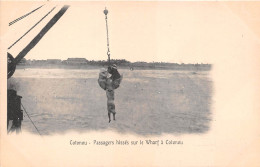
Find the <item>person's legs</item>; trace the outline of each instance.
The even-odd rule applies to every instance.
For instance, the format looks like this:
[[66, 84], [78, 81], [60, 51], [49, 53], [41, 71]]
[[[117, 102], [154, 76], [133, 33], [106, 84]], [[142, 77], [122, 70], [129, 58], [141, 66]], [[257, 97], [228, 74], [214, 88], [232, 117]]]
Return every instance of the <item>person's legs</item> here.
[[117, 113], [113, 113], [113, 120], [115, 120], [115, 114]]
[[108, 113], [109, 123], [111, 122], [110, 113], [111, 112]]
[[108, 113], [109, 123], [111, 120], [111, 116], [110, 116], [112, 112], [113, 116], [113, 120], [115, 120], [115, 106], [112, 102], [111, 104], [111, 101], [108, 101], [107, 107], [108, 111]]
[[109, 91], [109, 90], [106, 91], [107, 97], [107, 108], [108, 112], [109, 122], [111, 121], [110, 114], [113, 113], [113, 120], [115, 120], [115, 116], [116, 112], [115, 111], [114, 96], [114, 91], [112, 90]]

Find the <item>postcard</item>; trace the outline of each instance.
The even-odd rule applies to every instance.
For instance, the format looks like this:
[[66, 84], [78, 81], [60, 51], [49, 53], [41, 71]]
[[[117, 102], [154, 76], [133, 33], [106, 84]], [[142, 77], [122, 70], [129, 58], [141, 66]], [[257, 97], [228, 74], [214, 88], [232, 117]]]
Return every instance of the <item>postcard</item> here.
[[1, 77], [0, 103], [1, 111], [1, 133], [0, 166], [37, 166], [176, 166], [259, 166], [260, 144], [259, 90], [260, 78], [260, 2], [192, 1], [0, 1]]

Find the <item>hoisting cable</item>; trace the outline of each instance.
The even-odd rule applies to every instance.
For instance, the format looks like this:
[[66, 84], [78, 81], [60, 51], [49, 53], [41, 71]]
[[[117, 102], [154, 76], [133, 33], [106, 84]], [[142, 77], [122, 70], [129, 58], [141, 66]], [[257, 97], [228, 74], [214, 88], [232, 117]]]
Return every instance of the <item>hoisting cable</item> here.
[[30, 117], [26, 111], [26, 110], [23, 105], [21, 102], [21, 104], [25, 112], [33, 125], [39, 134], [41, 137], [41, 135], [38, 129], [35, 125], [33, 121], [32, 121]]
[[32, 49], [36, 46], [36, 45], [42, 38], [56, 23], [62, 16], [67, 10], [69, 7], [69, 5], [64, 5], [56, 15], [54, 16], [53, 17], [43, 28], [34, 38], [15, 58], [14, 61], [15, 64], [19, 64], [17, 63], [20, 62], [23, 57]]
[[108, 62], [110, 66], [110, 55], [109, 42], [108, 28], [108, 26], [107, 17], [108, 11], [105, 7], [104, 13], [105, 15], [106, 25], [107, 39], [107, 45], [108, 51], [107, 49]]
[[10, 26], [18, 21], [19, 21], [24, 18], [31, 14], [39, 9], [43, 6], [45, 5], [43, 5], [41, 6], [26, 14], [16, 19], [9, 23], [9, 27]]
[[7, 48], [10, 49], [18, 42], [26, 35], [35, 27], [45, 18], [56, 8], [56, 6], [54, 7], [41, 19], [33, 26], [22, 36], [17, 40], [9, 47]]

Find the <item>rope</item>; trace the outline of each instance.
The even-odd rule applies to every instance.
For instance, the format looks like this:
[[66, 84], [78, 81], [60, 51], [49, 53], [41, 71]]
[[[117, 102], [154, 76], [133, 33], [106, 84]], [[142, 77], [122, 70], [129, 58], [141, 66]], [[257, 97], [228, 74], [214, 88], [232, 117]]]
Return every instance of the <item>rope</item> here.
[[[109, 44], [109, 40], [108, 27], [107, 14], [109, 13], [105, 13], [105, 12], [104, 10], [105, 15], [106, 25], [107, 39], [107, 44], [108, 52], [107, 50], [108, 59], [109, 65], [110, 63], [110, 53]], [[107, 10], [106, 8], [104, 9]], [[108, 12], [109, 11], [107, 11], [107, 12]]]
[[10, 49], [18, 42], [26, 35], [35, 27], [46, 17], [57, 7], [55, 7], [50, 10], [52, 11], [50, 11], [40, 20], [33, 26], [22, 36], [9, 47], [8, 49]]
[[26, 14], [25, 15], [18, 18], [9, 23], [9, 27], [10, 26], [18, 21], [19, 21], [24, 18], [31, 14], [42, 7], [43, 6], [45, 5], [43, 5], [41, 6]]
[[32, 121], [30, 117], [26, 111], [26, 110], [23, 105], [21, 102], [21, 104], [25, 112], [33, 125], [39, 134], [41, 137], [41, 135], [38, 129], [35, 125], [33, 121]]

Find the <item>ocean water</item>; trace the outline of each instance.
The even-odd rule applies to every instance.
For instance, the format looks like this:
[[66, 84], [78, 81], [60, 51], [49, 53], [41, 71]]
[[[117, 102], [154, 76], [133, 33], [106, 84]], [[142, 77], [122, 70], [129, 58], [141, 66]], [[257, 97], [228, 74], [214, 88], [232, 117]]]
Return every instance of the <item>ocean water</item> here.
[[[17, 69], [12, 78], [8, 79], [8, 87], [17, 90], [17, 94], [22, 96], [22, 103], [28, 113], [42, 135], [62, 134], [71, 131], [83, 132], [94, 131], [102, 131], [111, 130], [120, 133], [129, 133], [141, 135], [160, 135], [164, 133], [176, 134], [199, 133], [206, 133], [210, 128], [211, 112], [212, 83], [209, 71], [202, 71], [198, 72], [188, 71], [158, 70], [119, 70], [119, 72], [125, 76], [119, 88], [115, 90], [116, 120], [108, 123], [106, 97], [105, 91], [99, 87], [97, 82], [99, 69]], [[38, 133], [24, 112], [24, 119], [22, 123], [22, 130], [30, 131], [32, 133]]]

